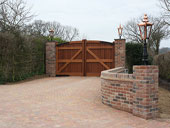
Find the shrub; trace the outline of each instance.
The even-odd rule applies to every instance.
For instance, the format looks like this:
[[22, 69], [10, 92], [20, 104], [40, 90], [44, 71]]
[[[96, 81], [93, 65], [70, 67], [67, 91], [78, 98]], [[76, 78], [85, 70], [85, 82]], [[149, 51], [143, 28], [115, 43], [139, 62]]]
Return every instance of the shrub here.
[[[58, 37], [54, 37], [53, 40], [54, 41], [60, 44], [63, 43], [68, 42], [66, 41], [65, 41]], [[47, 37], [47, 40], [50, 41], [51, 41], [50, 37]]]
[[154, 64], [155, 64], [159, 66], [159, 72], [160, 78], [164, 79], [165, 80], [170, 81], [170, 66], [169, 68], [170, 60], [170, 52], [167, 53], [158, 55], [154, 57], [154, 62], [153, 60]]
[[143, 45], [139, 43], [135, 43], [129, 42], [130, 43], [126, 43], [126, 66], [128, 69], [130, 74], [131, 72], [132, 74], [133, 69], [133, 65], [141, 65], [142, 63], [142, 57], [143, 49]]

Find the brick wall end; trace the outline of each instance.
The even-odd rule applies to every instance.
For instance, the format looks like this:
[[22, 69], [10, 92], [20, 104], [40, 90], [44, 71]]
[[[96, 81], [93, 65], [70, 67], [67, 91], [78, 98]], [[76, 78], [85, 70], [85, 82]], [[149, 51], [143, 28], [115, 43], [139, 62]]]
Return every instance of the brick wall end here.
[[158, 107], [158, 82], [159, 76], [158, 72], [159, 72], [158, 66], [146, 66], [142, 65], [144, 66], [134, 66], [133, 69], [133, 73], [135, 77], [134, 76], [135, 81], [134, 82], [134, 93], [135, 91], [134, 97], [133, 114], [144, 118], [146, 119], [155, 118], [159, 116]]

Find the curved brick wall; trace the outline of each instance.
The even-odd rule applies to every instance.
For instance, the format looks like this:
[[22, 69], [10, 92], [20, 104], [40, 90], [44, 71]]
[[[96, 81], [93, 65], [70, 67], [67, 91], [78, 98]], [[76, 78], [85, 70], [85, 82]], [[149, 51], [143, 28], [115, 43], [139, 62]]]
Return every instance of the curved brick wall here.
[[154, 118], [158, 116], [158, 67], [156, 66], [134, 66], [134, 72], [133, 74], [129, 74], [125, 73], [125, 69], [121, 67], [101, 72], [101, 88], [102, 102], [105, 104], [117, 109], [125, 111], [132, 113], [137, 116], [147, 119], [152, 118]]
[[133, 97], [132, 93], [133, 85], [133, 75], [131, 74], [119, 73], [124, 71], [124, 68], [116, 68], [112, 70], [108, 70], [104, 72], [102, 72], [101, 78], [102, 78], [101, 82], [101, 86], [102, 102], [107, 105], [111, 106], [118, 109], [130, 112], [132, 112]]

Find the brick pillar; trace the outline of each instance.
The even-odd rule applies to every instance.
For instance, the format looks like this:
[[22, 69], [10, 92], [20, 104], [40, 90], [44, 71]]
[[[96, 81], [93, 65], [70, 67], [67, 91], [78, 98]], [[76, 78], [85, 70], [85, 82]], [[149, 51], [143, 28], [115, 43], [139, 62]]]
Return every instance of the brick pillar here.
[[46, 45], [46, 74], [51, 77], [55, 77], [56, 75], [56, 42], [47, 42]]
[[154, 118], [158, 116], [158, 70], [158, 66], [153, 66], [150, 65], [146, 66], [134, 66], [133, 69], [134, 80], [133, 89], [134, 94], [133, 97], [133, 115], [135, 115], [143, 118], [148, 119]]
[[127, 40], [123, 39], [115, 39], [115, 43], [114, 41], [115, 47], [115, 68], [118, 67], [125, 67], [125, 41]]

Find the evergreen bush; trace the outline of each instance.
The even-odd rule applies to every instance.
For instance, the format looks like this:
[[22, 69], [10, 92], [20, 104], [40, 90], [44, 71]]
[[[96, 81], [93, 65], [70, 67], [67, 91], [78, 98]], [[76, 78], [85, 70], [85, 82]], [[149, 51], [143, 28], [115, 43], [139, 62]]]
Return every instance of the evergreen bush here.
[[132, 73], [133, 71], [133, 65], [142, 65], [142, 60], [143, 46], [141, 43], [136, 43], [128, 42], [130, 43], [126, 43], [126, 66], [128, 69], [129, 73]]

